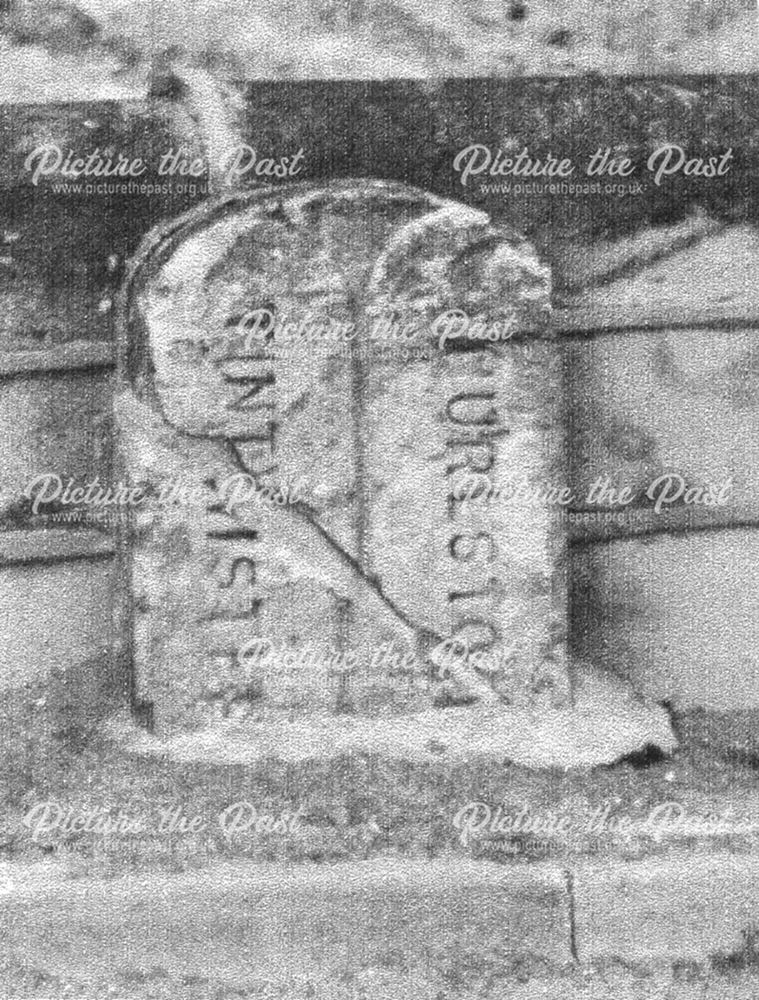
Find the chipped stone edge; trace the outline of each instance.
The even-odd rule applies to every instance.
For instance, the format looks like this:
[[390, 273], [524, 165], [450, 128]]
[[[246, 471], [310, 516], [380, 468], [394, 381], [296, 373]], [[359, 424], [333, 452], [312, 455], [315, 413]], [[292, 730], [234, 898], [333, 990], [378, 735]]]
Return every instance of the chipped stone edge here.
[[439, 758], [463, 760], [487, 758], [539, 769], [586, 768], [610, 763], [655, 744], [664, 753], [672, 753], [678, 744], [667, 712], [663, 708], [632, 697], [627, 690], [602, 676], [585, 678], [574, 706], [565, 708], [462, 706], [452, 709], [430, 709], [410, 715], [377, 718], [342, 716], [314, 716], [307, 720], [266, 722], [225, 720], [206, 729], [164, 737], [153, 736], [125, 712], [108, 719], [103, 732], [125, 754], [183, 762], [202, 761], [213, 764], [249, 764], [268, 759], [295, 762], [358, 753], [422, 762]]

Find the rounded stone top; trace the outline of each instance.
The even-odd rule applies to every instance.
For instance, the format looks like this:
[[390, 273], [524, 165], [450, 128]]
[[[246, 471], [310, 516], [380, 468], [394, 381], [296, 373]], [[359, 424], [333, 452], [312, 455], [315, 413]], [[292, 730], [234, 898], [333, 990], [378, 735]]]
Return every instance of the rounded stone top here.
[[533, 334], [546, 335], [550, 306], [550, 277], [529, 244], [508, 228], [494, 225], [486, 213], [396, 182], [361, 180], [323, 184], [307, 183], [261, 189], [205, 205], [176, 220], [168, 231], [147, 241], [136, 258], [130, 290], [130, 317], [143, 329], [143, 375], [152, 368], [154, 387], [165, 415], [178, 431], [208, 437], [244, 437], [254, 432], [255, 408], [230, 409], [239, 390], [236, 371], [244, 364], [248, 377], [256, 357], [286, 357], [295, 401], [300, 377], [320, 373], [348, 349], [402, 358], [401, 348], [421, 347], [432, 352], [489, 346]]

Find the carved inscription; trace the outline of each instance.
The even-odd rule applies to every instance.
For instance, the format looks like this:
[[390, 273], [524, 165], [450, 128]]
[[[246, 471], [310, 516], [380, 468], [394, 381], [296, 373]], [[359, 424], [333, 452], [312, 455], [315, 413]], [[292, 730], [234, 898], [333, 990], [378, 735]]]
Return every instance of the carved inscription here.
[[[200, 503], [155, 504], [142, 513], [131, 570], [137, 609], [135, 627], [139, 696], [154, 703], [157, 726], [165, 732], [205, 726], [228, 718], [257, 720], [409, 714], [482, 702], [530, 703], [547, 687], [553, 704], [566, 698], [561, 621], [565, 608], [560, 565], [563, 543], [546, 512], [530, 522], [522, 512], [463, 501], [456, 489], [457, 478], [470, 472], [504, 478], [518, 467], [532, 478], [544, 477], [564, 445], [554, 403], [561, 387], [554, 347], [546, 338], [547, 274], [523, 240], [492, 226], [486, 215], [396, 184], [351, 182], [322, 188], [310, 185], [243, 196], [237, 205], [186, 222], [186, 233], [146, 263], [134, 282], [127, 336], [144, 338], [144, 367], [131, 375], [119, 412], [125, 458], [132, 478], [150, 484], [156, 497], [167, 479], [180, 477]], [[245, 475], [261, 489], [288, 495], [288, 484], [305, 483], [297, 500], [279, 506], [236, 494], [223, 485]], [[507, 343], [474, 342], [450, 323], [451, 310], [471, 311], [479, 328], [508, 331]], [[321, 334], [318, 346], [306, 336], [284, 345], [275, 330], [293, 330], [300, 314]], [[373, 340], [377, 330], [404, 330], [416, 353]], [[510, 338], [515, 329], [541, 343], [532, 361]], [[444, 338], [435, 317], [447, 315]], [[261, 311], [277, 320], [261, 327]]]

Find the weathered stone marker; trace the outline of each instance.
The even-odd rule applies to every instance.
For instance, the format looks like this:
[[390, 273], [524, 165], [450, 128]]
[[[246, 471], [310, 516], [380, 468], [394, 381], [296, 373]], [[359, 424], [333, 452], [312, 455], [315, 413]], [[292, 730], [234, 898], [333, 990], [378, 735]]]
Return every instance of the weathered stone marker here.
[[[527, 756], [541, 718], [573, 719], [565, 646], [566, 609], [564, 531], [550, 506], [509, 500], [508, 484], [516, 479], [536, 486], [562, 481], [561, 359], [548, 334], [550, 277], [528, 244], [478, 211], [393, 183], [361, 181], [262, 190], [229, 198], [186, 216], [144, 246], [124, 291], [124, 384], [117, 405], [126, 470], [149, 496], [135, 511], [130, 548], [137, 697], [151, 706], [159, 735], [236, 733], [255, 755], [314, 756], [350, 747], [414, 754], [431, 750]], [[492, 497], [479, 503], [460, 486], [486, 475]], [[538, 752], [538, 762], [567, 759], [555, 748]]]

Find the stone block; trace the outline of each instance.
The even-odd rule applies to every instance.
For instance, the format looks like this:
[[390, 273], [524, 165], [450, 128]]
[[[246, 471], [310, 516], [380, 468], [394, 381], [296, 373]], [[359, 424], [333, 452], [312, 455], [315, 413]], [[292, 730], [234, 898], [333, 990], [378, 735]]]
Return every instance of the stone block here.
[[[130, 361], [117, 407], [125, 469], [151, 496], [136, 513], [131, 564], [135, 603], [136, 674], [140, 698], [154, 703], [157, 729], [165, 733], [235, 718], [265, 720], [385, 716], [480, 704], [565, 706], [570, 693], [565, 661], [564, 532], [545, 508], [527, 511], [498, 498], [486, 504], [461, 503], [456, 476], [487, 473], [494, 488], [517, 475], [534, 484], [555, 478], [563, 458], [562, 361], [547, 335], [549, 278], [526, 243], [479, 212], [394, 183], [349, 182], [260, 192], [194, 213], [176, 224], [159, 246], [149, 244], [130, 285], [124, 336]], [[478, 318], [490, 337], [450, 325]], [[163, 503], [171, 483], [189, 502]], [[280, 506], [260, 498], [264, 489], [286, 498]]]
[[584, 963], [618, 960], [626, 963], [667, 964], [690, 961], [718, 967], [721, 958], [723, 972], [730, 968], [729, 956], [734, 956], [733, 968], [740, 968], [741, 951], [750, 964], [754, 953], [758, 909], [759, 867], [755, 858], [725, 854], [684, 854], [634, 863], [579, 864], [573, 873], [576, 939], [579, 958]]
[[669, 700], [675, 708], [702, 707], [717, 710], [739, 709], [759, 706], [759, 674], [756, 654], [759, 643], [759, 533], [748, 528], [677, 535], [661, 535], [574, 548], [572, 557], [574, 642], [577, 653], [614, 673], [629, 677], [638, 690], [657, 700]]
[[568, 353], [571, 374], [569, 400], [573, 430], [572, 490], [582, 504], [594, 482], [605, 479], [616, 492], [628, 487], [636, 504], [653, 509], [656, 514], [696, 507], [732, 520], [759, 517], [759, 360], [754, 330], [694, 329], [666, 329], [647, 332], [634, 331], [571, 344]]
[[[110, 478], [112, 434], [111, 398], [111, 380], [108, 374], [65, 373], [61, 375], [39, 375], [4, 380], [0, 386], [0, 439], [3, 445], [0, 463], [0, 513], [15, 525], [31, 523], [32, 512], [30, 499], [24, 495], [33, 478], [49, 473], [59, 476], [64, 485], [72, 478], [79, 487], [99, 476], [104, 483]], [[50, 512], [50, 505], [41, 505], [39, 513]]]
[[53, 874], [35, 870], [5, 878], [0, 953], [4, 964], [15, 957], [51, 976], [111, 985], [118, 995], [120, 985], [149, 977], [158, 969], [176, 984], [220, 980], [231, 989], [270, 992], [274, 995], [325, 998], [359, 995], [364, 989], [377, 996], [415, 995], [418, 988], [430, 989], [430, 998], [444, 990], [479, 984], [478, 995], [500, 996], [503, 981], [520, 969], [564, 969], [570, 964], [568, 903], [565, 880], [559, 870], [537, 864], [512, 870], [503, 865], [465, 861], [379, 860], [316, 866], [223, 864], [177, 876], [157, 873], [105, 880], [63, 880]]
[[0, 690], [20, 688], [26, 683], [44, 685], [51, 672], [73, 667], [82, 660], [99, 659], [105, 669], [115, 637], [111, 628], [110, 590], [112, 567], [108, 562], [75, 562], [67, 564], [51, 565], [15, 566], [0, 569], [0, 606], [6, 625], [0, 663]]

